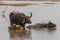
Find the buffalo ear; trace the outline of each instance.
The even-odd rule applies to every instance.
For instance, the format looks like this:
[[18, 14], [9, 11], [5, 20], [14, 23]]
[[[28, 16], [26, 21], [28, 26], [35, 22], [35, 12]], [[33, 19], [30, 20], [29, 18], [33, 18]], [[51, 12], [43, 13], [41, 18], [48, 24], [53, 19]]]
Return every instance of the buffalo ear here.
[[30, 11], [30, 17], [32, 17], [32, 13]]

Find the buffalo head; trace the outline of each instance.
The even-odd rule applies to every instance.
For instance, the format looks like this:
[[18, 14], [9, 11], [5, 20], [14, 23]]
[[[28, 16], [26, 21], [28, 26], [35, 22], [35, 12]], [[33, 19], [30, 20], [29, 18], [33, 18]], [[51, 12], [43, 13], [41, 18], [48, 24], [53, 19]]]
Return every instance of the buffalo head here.
[[31, 19], [32, 15], [31, 11], [30, 13], [30, 16], [25, 16], [22, 22], [22, 23], [26, 23], [31, 24], [32, 23], [30, 19]]

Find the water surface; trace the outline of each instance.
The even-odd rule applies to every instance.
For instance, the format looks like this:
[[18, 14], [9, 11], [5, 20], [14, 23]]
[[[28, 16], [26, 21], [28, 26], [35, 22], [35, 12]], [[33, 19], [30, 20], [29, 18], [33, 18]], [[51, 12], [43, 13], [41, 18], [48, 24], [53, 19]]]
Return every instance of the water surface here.
[[[31, 29], [31, 35], [30, 36], [32, 37], [28, 38], [27, 37], [24, 39], [23, 37], [23, 40], [56, 40], [60, 40], [60, 34], [59, 36], [60, 32], [60, 18], [59, 20], [60, 16], [60, 4], [41, 4], [39, 5], [33, 5], [21, 7], [17, 7], [13, 6], [14, 7], [10, 6], [0, 6], [0, 36], [1, 34], [0, 40], [13, 40], [11, 39], [15, 40], [17, 40], [15, 39], [20, 40], [22, 39], [18, 37], [16, 37], [16, 39], [15, 38], [10, 38], [8, 30], [9, 25], [10, 27], [9, 23], [10, 25], [9, 18], [9, 13], [13, 11], [17, 11], [25, 13], [26, 15], [30, 15], [29, 12], [32, 12], [33, 14], [32, 19], [31, 17], [32, 23], [33, 24], [41, 22], [45, 22], [46, 23], [50, 21], [48, 20], [50, 20], [57, 25], [57, 30], [49, 31], [46, 29], [39, 30], [35, 29]], [[1, 16], [3, 14], [2, 11], [5, 10], [5, 14], [6, 18], [5, 18]]]

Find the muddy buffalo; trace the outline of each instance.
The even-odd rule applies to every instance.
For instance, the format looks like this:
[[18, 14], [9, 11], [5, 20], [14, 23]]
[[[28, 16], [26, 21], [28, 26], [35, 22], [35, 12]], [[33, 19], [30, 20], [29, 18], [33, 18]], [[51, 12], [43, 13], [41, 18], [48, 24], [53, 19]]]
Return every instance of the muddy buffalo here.
[[37, 24], [27, 26], [27, 28], [55, 28], [56, 26], [56, 24], [55, 24], [50, 21], [47, 23], [35, 23]]
[[48, 28], [53, 28], [57, 26], [57, 25], [53, 23], [50, 21], [44, 26]]
[[32, 13], [30, 12], [31, 15], [30, 16], [26, 16], [24, 13], [18, 12], [12, 11], [14, 12], [11, 12], [9, 16], [10, 18], [10, 25], [17, 24], [15, 25], [19, 25], [22, 26], [25, 30], [25, 25], [26, 23], [31, 24], [32, 23], [30, 19], [32, 17]]

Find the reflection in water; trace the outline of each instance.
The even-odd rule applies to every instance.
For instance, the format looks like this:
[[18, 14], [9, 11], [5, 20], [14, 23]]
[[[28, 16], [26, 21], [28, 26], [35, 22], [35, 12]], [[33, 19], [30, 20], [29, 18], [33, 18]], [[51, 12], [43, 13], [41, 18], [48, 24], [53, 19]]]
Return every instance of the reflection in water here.
[[51, 31], [55, 31], [57, 29], [55, 28], [48, 28], [47, 30], [51, 32]]
[[10, 39], [12, 40], [33, 40], [31, 38], [31, 34], [29, 34], [25, 36], [17, 36]]
[[56, 31], [56, 28], [36, 28], [31, 30], [39, 31], [43, 31], [52, 32]]
[[10, 32], [9, 30], [10, 34], [10, 36], [11, 40], [32, 40], [31, 35], [31, 30], [27, 30], [29, 31], [22, 33], [24, 32], [19, 33], [20, 31], [17, 33], [19, 34], [15, 33], [16, 30], [15, 29], [13, 34], [12, 33], [11, 31], [14, 31], [12, 29]]
[[[32, 29], [32, 40], [39, 40], [39, 39], [43, 40], [48, 39], [46, 40], [50, 40], [50, 38], [52, 38], [56, 36], [55, 33], [56, 35], [56, 29], [49, 30], [46, 28], [42, 28], [44, 29]], [[35, 38], [36, 39], [34, 39], [34, 38]]]
[[[35, 29], [28, 29], [28, 31], [27, 34], [23, 35], [23, 33], [19, 33], [20, 35], [10, 35], [11, 36], [11, 40], [33, 40], [32, 37], [34, 35], [35, 38], [35, 35], [45, 35], [45, 36], [48, 36], [48, 35], [54, 35], [55, 32], [56, 32], [56, 28], [35, 28]], [[10, 34], [12, 33], [9, 30]], [[36, 37], [39, 37], [39, 36], [36, 36]], [[14, 34], [15, 32], [13, 33]], [[35, 33], [33, 34], [33, 33]], [[34, 35], [34, 34], [36, 34]], [[40, 34], [39, 34], [40, 33]], [[42, 33], [42, 34], [41, 33]], [[32, 35], [31, 34], [32, 34]]]
[[[35, 35], [38, 35], [41, 32], [42, 34], [41, 35], [44, 35], [44, 32], [47, 34], [48, 33], [48, 35], [54, 35], [55, 31], [57, 30], [55, 28], [49, 30], [49, 29], [46, 28], [37, 28], [37, 29], [32, 29], [28, 31], [33, 31], [34, 30], [35, 33]], [[11, 40], [32, 40], [32, 35], [31, 35], [31, 32], [30, 32], [30, 34], [28, 34], [24, 36], [14, 36], [14, 37], [11, 37]], [[32, 33], [33, 33], [33, 32]], [[34, 34], [33, 34], [34, 35]], [[47, 36], [47, 35], [46, 36]], [[37, 36], [36, 36], [37, 37]], [[39, 36], [38, 37], [39, 37]]]

